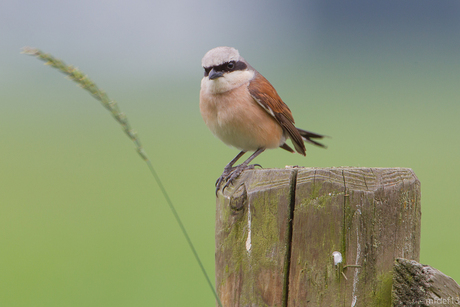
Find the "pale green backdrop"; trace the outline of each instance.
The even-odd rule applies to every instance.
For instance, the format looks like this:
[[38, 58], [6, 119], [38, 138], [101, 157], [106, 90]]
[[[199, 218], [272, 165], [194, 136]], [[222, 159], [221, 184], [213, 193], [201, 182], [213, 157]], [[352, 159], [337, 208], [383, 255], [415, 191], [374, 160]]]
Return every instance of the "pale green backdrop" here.
[[210, 275], [214, 276], [214, 183], [225, 165], [237, 152], [213, 137], [202, 121], [198, 107], [199, 86], [202, 75], [201, 59], [207, 50], [220, 45], [233, 46], [274, 85], [292, 111], [299, 127], [329, 135], [327, 150], [308, 146], [307, 158], [280, 150], [268, 151], [255, 160], [265, 167], [283, 167], [287, 165], [317, 166], [411, 167], [422, 182], [422, 231], [421, 262], [435, 267], [459, 281], [460, 225], [459, 177], [460, 169], [460, 2], [416, 0], [394, 1], [192, 1], [21, 1], [5, 0], [0, 6], [0, 306], [213, 306], [214, 300], [173, 217], [146, 167], [121, 129], [99, 103], [60, 74], [33, 58], [19, 53], [22, 46], [36, 46], [82, 69], [122, 107], [139, 135], [180, 214]]

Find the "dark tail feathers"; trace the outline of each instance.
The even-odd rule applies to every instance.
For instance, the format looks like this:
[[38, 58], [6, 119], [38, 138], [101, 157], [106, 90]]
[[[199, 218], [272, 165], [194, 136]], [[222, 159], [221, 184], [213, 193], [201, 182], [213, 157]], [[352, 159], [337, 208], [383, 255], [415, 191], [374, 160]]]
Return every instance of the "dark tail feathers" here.
[[[325, 145], [311, 139], [321, 139], [325, 137], [325, 136], [297, 128], [296, 128], [299, 133], [301, 136], [303, 141], [315, 145], [319, 146], [323, 148], [328, 148]], [[294, 153], [295, 151], [289, 146], [285, 143], [284, 144], [280, 146], [282, 148], [290, 152]], [[299, 152], [299, 153], [304, 155], [305, 157], [305, 152]]]
[[311, 132], [297, 128], [298, 131], [302, 137], [304, 141], [324, 148], [327, 148], [327, 146], [316, 141], [311, 139], [321, 139], [325, 137], [326, 136], [322, 135]]

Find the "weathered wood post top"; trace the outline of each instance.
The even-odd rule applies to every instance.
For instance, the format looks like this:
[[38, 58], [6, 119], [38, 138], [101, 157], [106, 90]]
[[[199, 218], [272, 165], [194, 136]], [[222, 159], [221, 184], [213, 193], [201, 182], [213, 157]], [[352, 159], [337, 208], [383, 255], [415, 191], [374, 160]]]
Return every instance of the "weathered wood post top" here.
[[420, 183], [412, 170], [407, 168], [368, 168], [339, 167], [335, 168], [298, 168], [246, 170], [235, 183], [217, 197], [216, 236], [216, 288], [224, 306], [389, 306], [391, 297], [393, 263], [397, 257], [419, 261], [421, 212], [420, 203]]

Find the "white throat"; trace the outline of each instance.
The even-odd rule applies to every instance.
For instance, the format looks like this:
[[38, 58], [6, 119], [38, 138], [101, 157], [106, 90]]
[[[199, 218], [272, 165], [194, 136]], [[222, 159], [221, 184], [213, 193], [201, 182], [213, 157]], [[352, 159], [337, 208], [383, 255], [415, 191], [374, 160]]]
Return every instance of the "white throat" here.
[[212, 94], [221, 94], [239, 87], [244, 84], [250, 81], [254, 78], [255, 72], [251, 70], [245, 70], [241, 71], [234, 71], [229, 73], [225, 73], [223, 76], [213, 80], [210, 80], [209, 77], [204, 77], [201, 82], [201, 89], [205, 92]]

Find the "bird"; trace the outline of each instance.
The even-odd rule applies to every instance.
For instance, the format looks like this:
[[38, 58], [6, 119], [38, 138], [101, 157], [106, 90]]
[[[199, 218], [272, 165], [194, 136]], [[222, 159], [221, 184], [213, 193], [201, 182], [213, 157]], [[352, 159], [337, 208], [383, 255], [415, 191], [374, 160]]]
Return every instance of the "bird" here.
[[[305, 142], [322, 147], [327, 147], [314, 139], [323, 139], [325, 136], [295, 127], [294, 119], [290, 110], [267, 79], [255, 69], [239, 54], [238, 50], [232, 47], [221, 46], [209, 50], [202, 59], [202, 66], [204, 70], [204, 76], [201, 81], [200, 100], [200, 112], [205, 123], [212, 133], [227, 145], [237, 148], [241, 152], [225, 166], [222, 175], [216, 180], [216, 196], [224, 180], [226, 184], [222, 187], [222, 193], [246, 169], [251, 169], [260, 164], [248, 165], [251, 161], [267, 149], [281, 148], [292, 153], [296, 152], [304, 156], [306, 155]], [[233, 166], [246, 152], [253, 152], [249, 158], [239, 165]], [[286, 142], [289, 138], [292, 143], [294, 150]]]

